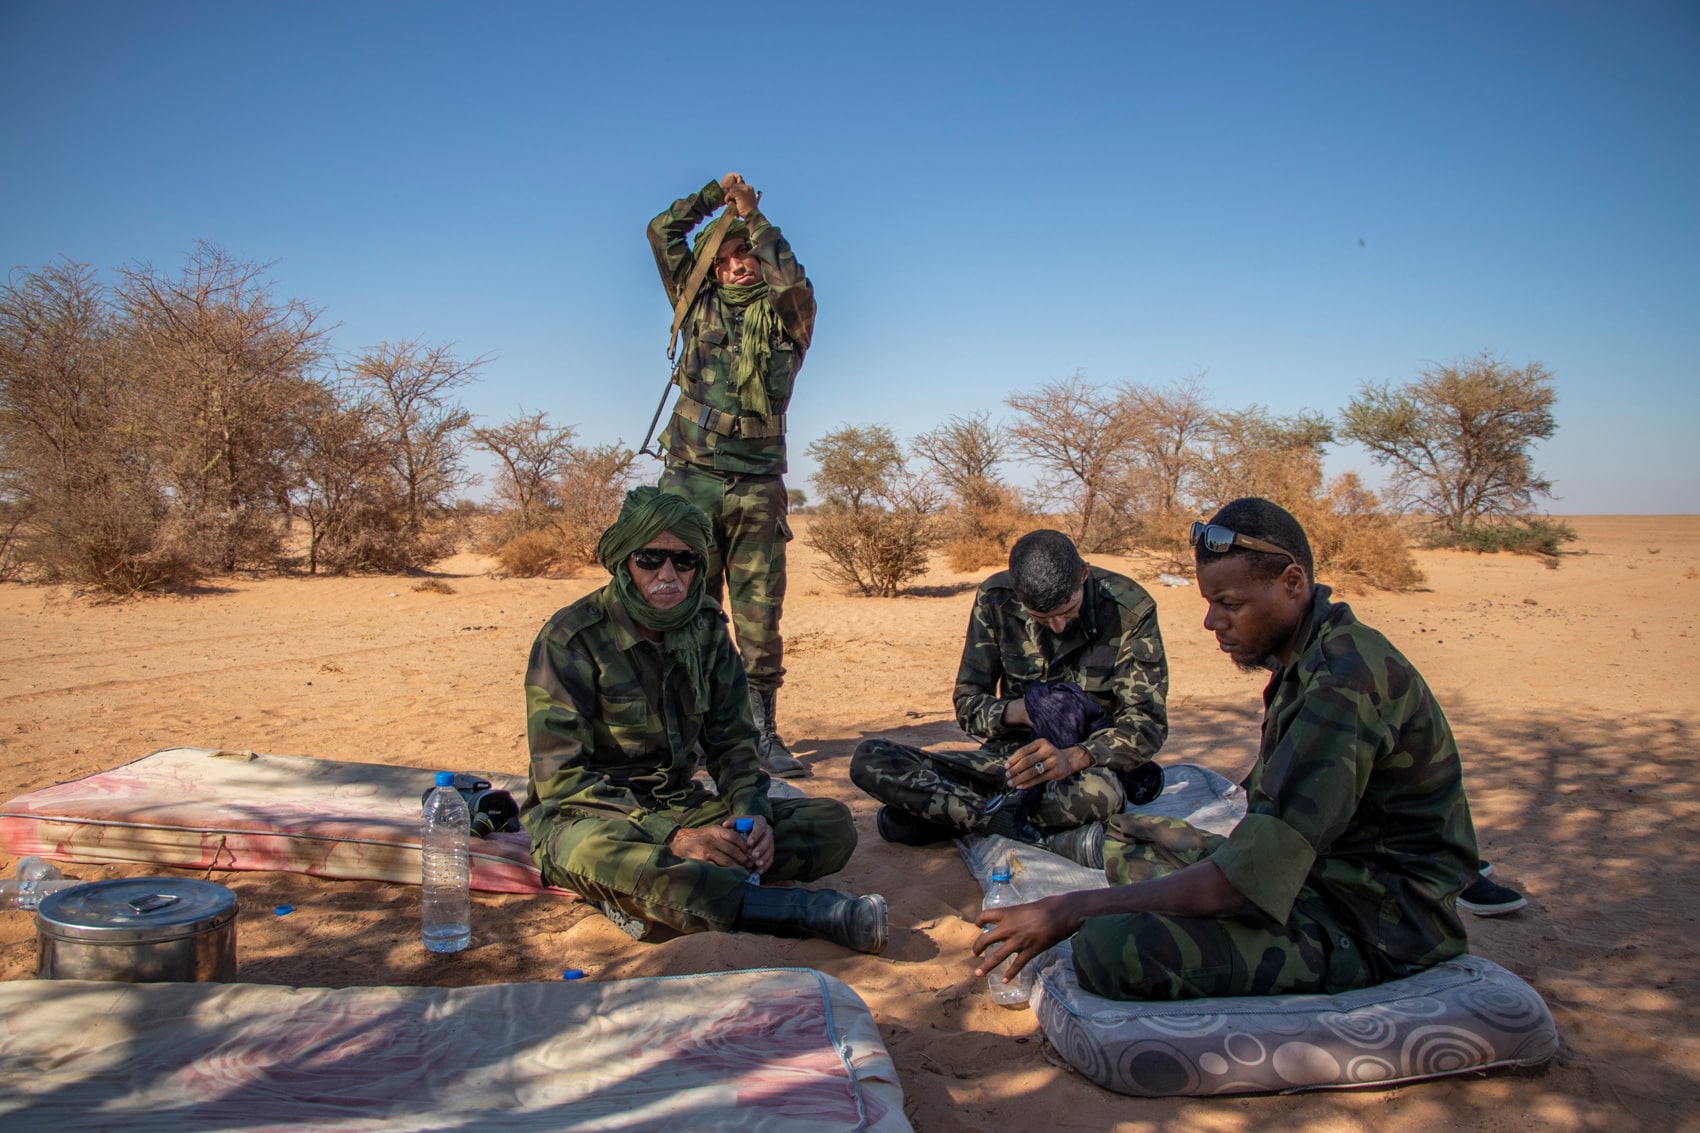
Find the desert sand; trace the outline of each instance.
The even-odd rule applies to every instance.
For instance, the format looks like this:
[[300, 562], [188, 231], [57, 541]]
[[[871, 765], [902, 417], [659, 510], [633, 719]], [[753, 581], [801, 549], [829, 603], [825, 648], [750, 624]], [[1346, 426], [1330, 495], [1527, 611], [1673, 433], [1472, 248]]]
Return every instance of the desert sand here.
[[[913, 593], [889, 600], [842, 596], [816, 576], [814, 551], [794, 542], [781, 729], [816, 772], [802, 787], [851, 806], [862, 838], [841, 885], [889, 898], [894, 934], [885, 956], [859, 956], [822, 942], [715, 934], [636, 944], [583, 904], [560, 898], [475, 895], [473, 948], [455, 957], [428, 956], [418, 943], [416, 887], [267, 873], [202, 873], [238, 893], [240, 978], [299, 987], [555, 980], [569, 966], [600, 980], [773, 965], [810, 965], [849, 983], [867, 1002], [901, 1073], [908, 1114], [919, 1131], [1159, 1130], [1691, 1130], [1700, 1128], [1700, 804], [1693, 773], [1700, 700], [1700, 517], [1583, 517], [1556, 571], [1531, 558], [1420, 551], [1425, 589], [1397, 594], [1346, 586], [1337, 591], [1417, 663], [1446, 707], [1460, 740], [1479, 839], [1500, 880], [1529, 895], [1523, 912], [1491, 920], [1467, 917], [1472, 949], [1525, 977], [1551, 1005], [1563, 1046], [1544, 1072], [1459, 1077], [1386, 1089], [1218, 1099], [1137, 1100], [1104, 1091], [1048, 1058], [1033, 1014], [991, 1006], [969, 960], [980, 891], [952, 847], [913, 849], [884, 844], [874, 831], [874, 806], [846, 778], [854, 744], [876, 733], [923, 744], [961, 741], [949, 700], [972, 589], [990, 570], [961, 575], [938, 565]], [[524, 775], [526, 767], [520, 680], [532, 636], [552, 612], [605, 580], [596, 567], [564, 580], [498, 579], [489, 560], [464, 554], [436, 567], [452, 594], [417, 589], [419, 577], [221, 579], [196, 594], [100, 604], [51, 587], [0, 585], [0, 736], [9, 796], [119, 765], [162, 747], [188, 745]], [[1172, 668], [1171, 735], [1163, 761], [1201, 763], [1237, 780], [1254, 757], [1261, 679], [1236, 672], [1203, 630], [1197, 590], [1160, 586], [1158, 559], [1107, 556], [1093, 561], [1141, 580], [1155, 595]], [[36, 942], [28, 914], [0, 912], [0, 979], [33, 978]], [[66, 864], [79, 879], [171, 871]]]

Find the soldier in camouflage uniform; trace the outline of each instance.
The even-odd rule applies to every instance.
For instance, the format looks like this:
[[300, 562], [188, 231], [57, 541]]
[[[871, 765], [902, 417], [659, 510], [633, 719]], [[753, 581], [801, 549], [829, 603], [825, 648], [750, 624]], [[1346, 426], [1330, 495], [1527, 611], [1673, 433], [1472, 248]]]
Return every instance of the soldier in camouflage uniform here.
[[[1153, 600], [1143, 588], [1126, 577], [1085, 564], [1066, 534], [1044, 529], [1026, 534], [1011, 548], [1010, 570], [993, 575], [979, 587], [969, 622], [954, 698], [959, 725], [984, 744], [973, 752], [928, 752], [880, 739], [864, 741], [853, 755], [850, 775], [857, 786], [883, 802], [877, 825], [887, 840], [919, 845], [967, 832], [997, 833], [1027, 841], [1109, 817], [1123, 809], [1124, 791], [1118, 775], [1154, 758], [1167, 736], [1166, 702], [1168, 673]], [[1035, 738], [1023, 699], [1031, 685], [1073, 681], [1107, 714], [1110, 724], [1065, 749]], [[1002, 806], [988, 815], [988, 805], [1010, 789], [1030, 789], [1026, 807]]]
[[1406, 976], [1466, 951], [1467, 940], [1454, 900], [1476, 871], [1477, 848], [1457, 750], [1447, 720], [1421, 676], [1390, 644], [1312, 580], [1312, 555], [1303, 530], [1291, 515], [1265, 499], [1235, 500], [1193, 531], [1200, 593], [1209, 603], [1204, 625], [1241, 668], [1270, 670], [1259, 756], [1244, 781], [1249, 813], [1227, 838], [1201, 832], [1178, 820], [1126, 814], [1111, 819], [1102, 855], [1110, 888], [1067, 894], [982, 915], [994, 927], [975, 945], [984, 969], [1011, 955], [1015, 970], [1072, 933], [1075, 971], [1083, 988], [1112, 998], [1149, 999], [1340, 992]]
[[810, 770], [782, 745], [775, 721], [777, 691], [784, 677], [781, 617], [786, 585], [785, 554], [788, 541], [785, 430], [787, 406], [812, 335], [816, 309], [812, 286], [783, 236], [758, 209], [759, 195], [736, 173], [674, 203], [650, 223], [647, 235], [671, 303], [678, 304], [698, 255], [707, 254], [700, 235], [694, 255], [686, 236], [724, 204], [737, 214], [684, 321], [683, 355], [674, 376], [681, 392], [660, 441], [667, 454], [660, 488], [687, 497], [709, 516], [714, 527], [707, 573], [710, 594], [719, 599], [724, 576], [733, 628], [748, 677], [751, 705], [767, 770], [783, 777], [806, 777]]
[[[707, 593], [702, 568], [711, 531], [706, 517], [685, 499], [646, 486], [628, 494], [619, 519], [602, 537], [597, 553], [613, 580], [553, 616], [535, 640], [525, 678], [530, 766], [526, 798], [520, 816], [545, 882], [581, 893], [636, 938], [658, 924], [679, 932], [738, 930], [825, 937], [861, 951], [879, 952], [886, 940], [886, 904], [878, 895], [860, 898], [825, 890], [768, 887], [769, 882], [810, 881], [842, 869], [857, 842], [851, 815], [843, 803], [821, 799], [769, 799], [769, 777], [760, 765], [742, 665], [733, 650], [719, 606]], [[695, 777], [699, 749], [719, 792], [716, 798]], [[740, 818], [751, 820], [748, 836], [735, 829]]]

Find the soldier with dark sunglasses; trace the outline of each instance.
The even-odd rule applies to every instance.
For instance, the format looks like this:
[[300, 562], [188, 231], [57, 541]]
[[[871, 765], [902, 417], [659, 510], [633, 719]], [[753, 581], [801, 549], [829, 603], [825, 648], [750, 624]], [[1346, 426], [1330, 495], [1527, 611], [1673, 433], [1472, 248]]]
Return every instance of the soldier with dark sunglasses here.
[[[684, 498], [644, 486], [629, 493], [619, 517], [598, 542], [598, 556], [612, 577], [607, 585], [558, 612], [544, 627], [533, 646], [525, 681], [530, 769], [521, 819], [545, 882], [583, 894], [634, 938], [645, 939], [656, 925], [681, 933], [734, 930], [826, 938], [858, 951], [878, 953], [887, 941], [886, 905], [882, 897], [769, 886], [767, 882], [812, 881], [842, 869], [856, 846], [856, 833], [848, 808], [831, 799], [770, 799], [742, 665], [730, 642], [720, 605], [705, 593], [704, 564], [711, 526], [702, 512]], [[695, 775], [700, 755], [718, 791], [712, 794]]]

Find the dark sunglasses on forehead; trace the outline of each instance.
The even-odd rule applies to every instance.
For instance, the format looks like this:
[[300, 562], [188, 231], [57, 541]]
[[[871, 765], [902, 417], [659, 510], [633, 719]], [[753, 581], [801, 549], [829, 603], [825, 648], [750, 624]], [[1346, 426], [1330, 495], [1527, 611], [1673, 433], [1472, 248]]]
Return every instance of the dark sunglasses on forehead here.
[[703, 556], [687, 549], [643, 548], [631, 553], [631, 562], [645, 571], [660, 570], [664, 562], [671, 561], [678, 573], [686, 573], [696, 570], [703, 565]]
[[1191, 527], [1188, 546], [1197, 547], [1202, 543], [1206, 549], [1214, 553], [1226, 553], [1235, 544], [1249, 549], [1277, 554], [1288, 558], [1296, 564], [1298, 559], [1291, 552], [1271, 542], [1240, 534], [1224, 526], [1195, 520]]

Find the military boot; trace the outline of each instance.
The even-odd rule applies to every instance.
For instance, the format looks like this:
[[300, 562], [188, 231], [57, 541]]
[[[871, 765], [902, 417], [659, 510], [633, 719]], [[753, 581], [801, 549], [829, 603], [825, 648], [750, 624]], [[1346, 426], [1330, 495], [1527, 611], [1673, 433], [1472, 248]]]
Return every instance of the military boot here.
[[908, 813], [888, 805], [882, 805], [876, 813], [876, 829], [884, 841], [912, 846], [927, 846], [947, 841], [963, 833], [950, 826], [934, 822]]
[[1081, 826], [1050, 831], [1042, 837], [1039, 844], [1046, 849], [1088, 867], [1100, 870], [1104, 868], [1104, 853], [1105, 825], [1101, 822], [1092, 822]]
[[758, 734], [758, 748], [765, 768], [770, 775], [783, 778], [811, 777], [812, 771], [789, 752], [777, 733], [775, 721], [776, 690], [759, 691], [751, 687], [749, 691], [749, 703]]
[[877, 954], [883, 951], [888, 939], [887, 905], [881, 895], [858, 896], [830, 890], [753, 886], [748, 889], [733, 927], [737, 930], [784, 937], [822, 938], [859, 952]]

